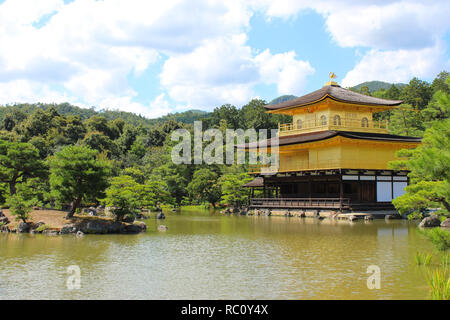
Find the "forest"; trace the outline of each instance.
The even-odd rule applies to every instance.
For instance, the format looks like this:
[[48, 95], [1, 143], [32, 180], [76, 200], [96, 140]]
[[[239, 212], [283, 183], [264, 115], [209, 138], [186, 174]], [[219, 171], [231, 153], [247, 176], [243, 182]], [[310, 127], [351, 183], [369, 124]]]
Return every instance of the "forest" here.
[[[245, 165], [208, 165], [204, 164], [174, 165], [171, 160], [171, 150], [174, 145], [170, 138], [172, 132], [182, 127], [193, 133], [193, 122], [200, 119], [203, 123], [203, 129], [216, 128], [223, 132], [227, 129], [275, 129], [279, 123], [289, 123], [290, 117], [267, 114], [264, 109], [266, 101], [255, 98], [240, 108], [226, 103], [210, 112], [194, 110], [178, 114], [172, 114], [156, 119], [147, 119], [141, 116], [126, 112], [77, 108], [68, 104], [14, 104], [0, 107], [0, 206], [11, 207], [23, 221], [32, 206], [52, 208], [67, 208], [69, 218], [84, 206], [99, 204], [119, 208], [115, 213], [119, 219], [142, 208], [153, 209], [161, 204], [173, 206], [191, 205], [220, 206], [245, 205], [248, 198], [248, 191], [240, 186], [252, 179]], [[403, 100], [403, 104], [397, 109], [377, 114], [377, 118], [390, 120], [390, 134], [424, 137], [424, 146], [401, 155], [409, 160], [397, 161], [391, 165], [395, 168], [409, 168], [412, 182], [406, 195], [396, 199], [395, 204], [400, 211], [420, 214], [420, 210], [429, 206], [442, 207], [444, 214], [448, 214], [449, 184], [449, 154], [450, 74], [444, 70], [430, 83], [413, 77], [405, 86], [392, 85], [389, 89], [372, 90], [367, 86], [360, 86], [357, 92], [386, 99]]]

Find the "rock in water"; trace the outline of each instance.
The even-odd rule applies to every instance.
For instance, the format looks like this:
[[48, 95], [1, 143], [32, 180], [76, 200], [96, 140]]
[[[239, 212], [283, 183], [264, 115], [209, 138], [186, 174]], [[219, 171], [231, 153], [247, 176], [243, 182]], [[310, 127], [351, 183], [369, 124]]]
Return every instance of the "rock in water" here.
[[65, 224], [61, 229], [60, 233], [63, 234], [68, 234], [75, 233], [77, 232], [77, 228], [76, 228], [75, 224]]
[[430, 215], [430, 216], [423, 219], [419, 225], [419, 227], [423, 228], [426, 227], [437, 227], [441, 225], [441, 222], [438, 216], [436, 215]]
[[158, 213], [159, 214], [155, 217], [158, 219], [165, 219], [165, 216], [163, 212], [162, 212]]
[[28, 223], [20, 222], [17, 228], [17, 232], [20, 233], [26, 233], [30, 231], [30, 225]]
[[447, 218], [447, 219], [443, 221], [440, 225], [442, 227], [450, 227], [450, 218]]
[[81, 231], [78, 231], [76, 234], [77, 237], [83, 237], [84, 235], [85, 234]]
[[168, 227], [164, 225], [159, 225], [158, 227], [158, 231], [164, 232], [168, 230]]

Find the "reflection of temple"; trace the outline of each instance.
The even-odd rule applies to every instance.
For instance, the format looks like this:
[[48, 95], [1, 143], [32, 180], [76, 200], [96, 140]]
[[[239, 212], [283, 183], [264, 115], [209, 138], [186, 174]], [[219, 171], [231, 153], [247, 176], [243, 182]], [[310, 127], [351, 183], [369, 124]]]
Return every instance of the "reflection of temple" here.
[[[392, 109], [402, 103], [401, 101], [387, 100], [364, 95], [342, 88], [335, 81], [330, 81], [322, 88], [299, 98], [274, 105], [266, 106], [268, 113], [291, 115], [294, 122], [287, 124], [279, 124], [279, 172], [272, 172], [266, 165], [251, 166], [250, 171], [256, 178], [246, 186], [252, 188], [252, 196], [255, 188], [261, 188], [264, 194], [263, 198], [251, 198], [251, 208], [304, 208], [369, 209], [392, 209], [391, 199], [403, 194], [407, 181], [407, 172], [388, 170], [388, 162], [395, 159], [395, 152], [400, 149], [417, 147], [420, 142], [420, 138], [400, 136], [388, 134], [388, 122], [372, 120], [374, 113]], [[239, 146], [250, 152], [257, 150], [257, 142]], [[269, 153], [272, 139], [263, 142]]]

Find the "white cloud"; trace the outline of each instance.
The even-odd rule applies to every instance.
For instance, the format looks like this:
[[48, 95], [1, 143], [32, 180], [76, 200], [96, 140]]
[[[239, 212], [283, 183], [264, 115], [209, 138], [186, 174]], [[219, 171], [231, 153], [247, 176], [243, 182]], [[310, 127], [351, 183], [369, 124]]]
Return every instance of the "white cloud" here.
[[296, 54], [292, 51], [285, 53], [272, 55], [268, 49], [256, 56], [255, 60], [259, 66], [262, 79], [265, 83], [273, 83], [277, 84], [278, 93], [281, 95], [288, 94], [295, 94], [297, 95], [302, 94], [306, 85], [306, 77], [314, 74], [315, 70], [307, 61], [295, 60]]
[[435, 76], [444, 69], [450, 67], [450, 61], [445, 54], [445, 50], [442, 46], [438, 45], [436, 47], [414, 50], [403, 50], [383, 51], [374, 49], [369, 51], [354, 68], [345, 77], [342, 81], [342, 85], [347, 87], [356, 85], [365, 81], [376, 80], [391, 82], [407, 82], [413, 77], [426, 77]]
[[171, 98], [177, 101], [184, 101], [190, 106], [208, 108], [226, 103], [241, 105], [248, 102], [250, 98], [255, 96], [253, 86], [259, 83], [276, 84], [280, 94], [291, 93], [302, 93], [306, 83], [306, 76], [313, 74], [314, 70], [307, 61], [296, 60], [294, 52], [272, 55], [268, 49], [257, 55], [253, 53], [250, 47], [246, 45], [246, 38], [244, 34], [228, 38], [221, 38], [206, 42], [191, 53], [179, 55], [172, 57], [165, 62], [161, 76], [161, 84], [166, 87]]
[[[308, 76], [314, 74], [314, 68], [308, 62], [301, 59], [301, 52], [287, 52], [274, 54], [270, 51], [256, 52], [248, 45], [246, 36], [252, 14], [257, 11], [263, 12], [268, 19], [280, 18], [287, 19], [295, 17], [303, 10], [313, 9], [324, 17], [327, 29], [336, 43], [341, 46], [352, 47], [362, 53], [361, 59], [342, 81], [347, 84], [369, 80], [406, 81], [413, 76], [433, 76], [448, 65], [443, 37], [450, 28], [450, 21], [447, 17], [450, 7], [450, 1], [398, 0], [276, 0], [223, 1], [217, 0], [175, 0], [159, 1], [137, 0], [111, 0], [107, 1], [77, 0], [66, 4], [61, 0], [7, 0], [0, 5], [0, 43], [4, 44], [0, 51], [0, 103], [46, 101], [60, 102], [65, 100], [87, 106], [118, 108], [151, 116], [158, 115], [181, 107], [210, 108], [226, 103], [241, 105], [256, 95], [253, 88], [260, 83], [276, 85], [279, 94], [303, 94]], [[168, 93], [161, 91], [152, 102], [137, 104], [138, 94], [130, 85], [129, 76], [139, 77], [154, 63], [167, 57], [160, 76], [161, 87]], [[170, 108], [169, 100], [174, 100], [177, 105]]]
[[[71, 96], [76, 96], [81, 104], [108, 108], [108, 103], [130, 103], [138, 95], [128, 84], [128, 75], [140, 76], [153, 63], [159, 59], [161, 53], [169, 56], [192, 51], [205, 41], [219, 36], [237, 34], [248, 25], [251, 14], [240, 1], [228, 1], [224, 3], [220, 1], [198, 0], [189, 1], [183, 0], [163, 1], [131, 0], [127, 1], [113, 0], [108, 1], [76, 0], [68, 4], [55, 0], [44, 1], [6, 0], [0, 7], [0, 43], [6, 44], [0, 51], [0, 83], [13, 86], [19, 81], [30, 88], [29, 102], [55, 97], [52, 90], [43, 90], [54, 86], [61, 88]], [[3, 96], [0, 103], [7, 103], [13, 101], [14, 96]], [[123, 109], [134, 110], [139, 107], [135, 104], [131, 106], [118, 106]], [[32, 25], [37, 22], [42, 22], [38, 29]], [[37, 91], [41, 90], [40, 94], [31, 94]]]

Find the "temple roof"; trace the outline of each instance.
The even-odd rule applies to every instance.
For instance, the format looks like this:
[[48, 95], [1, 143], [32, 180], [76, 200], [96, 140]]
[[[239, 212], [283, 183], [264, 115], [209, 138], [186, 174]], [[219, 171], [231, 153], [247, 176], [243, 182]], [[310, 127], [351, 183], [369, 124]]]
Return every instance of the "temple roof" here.
[[328, 97], [335, 100], [347, 103], [367, 105], [384, 106], [396, 106], [404, 102], [403, 101], [397, 100], [390, 100], [373, 97], [354, 92], [348, 89], [343, 88], [337, 85], [326, 85], [320, 89], [295, 99], [283, 102], [273, 105], [267, 105], [264, 107], [268, 110], [278, 110], [290, 108], [292, 107], [308, 105], [322, 100]]
[[[327, 130], [329, 131], [324, 131], [300, 134], [283, 136], [279, 137], [279, 146], [297, 144], [312, 142], [328, 139], [338, 136], [355, 139], [374, 140], [380, 141], [403, 142], [413, 142], [420, 143], [422, 139], [420, 138], [387, 134], [374, 133], [358, 132], [341, 131]], [[258, 147], [258, 142], [253, 142], [235, 146], [240, 149], [254, 149]], [[274, 138], [273, 138], [262, 141], [259, 142], [259, 148], [264, 147], [270, 147]]]

